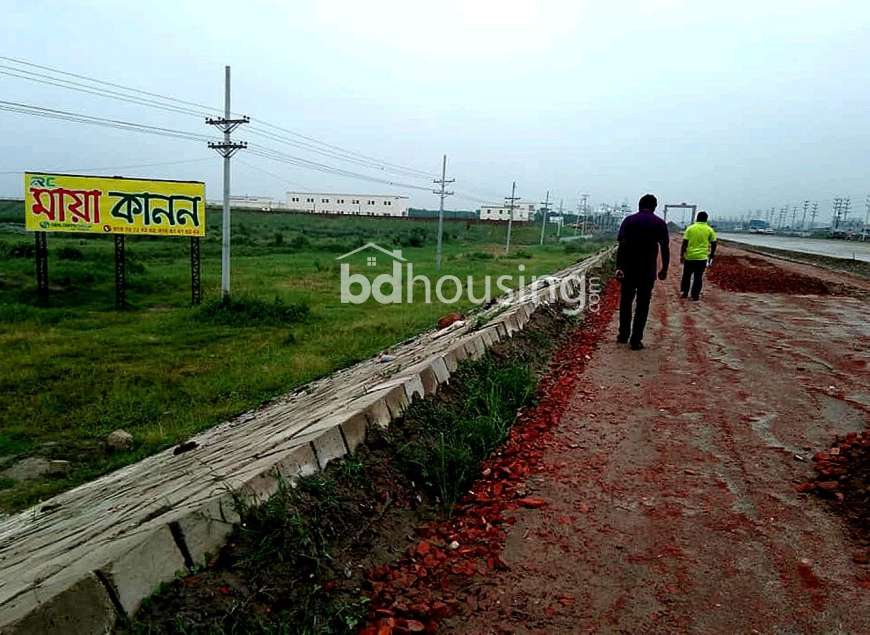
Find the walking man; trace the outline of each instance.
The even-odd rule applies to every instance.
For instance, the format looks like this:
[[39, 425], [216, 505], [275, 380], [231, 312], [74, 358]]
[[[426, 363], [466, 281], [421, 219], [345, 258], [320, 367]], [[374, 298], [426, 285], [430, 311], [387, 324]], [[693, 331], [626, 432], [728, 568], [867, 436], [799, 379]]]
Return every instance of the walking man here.
[[696, 221], [689, 226], [685, 231], [681, 249], [681, 261], [683, 265], [681, 284], [681, 298], [688, 298], [691, 291], [691, 298], [694, 302], [699, 300], [702, 287], [703, 277], [706, 268], [712, 265], [717, 246], [717, 238], [714, 230], [708, 223], [708, 214], [702, 211], [697, 214]]
[[[631, 350], [643, 349], [643, 336], [653, 289], [657, 274], [659, 280], [666, 280], [670, 259], [668, 230], [665, 221], [654, 214], [658, 200], [651, 194], [646, 194], [639, 201], [638, 212], [627, 217], [622, 222], [618, 235], [617, 267], [616, 276], [621, 282], [621, 288], [618, 343], [630, 342]], [[661, 249], [661, 268], [658, 270], [658, 255]], [[632, 320], [633, 306], [635, 302], [634, 315]]]

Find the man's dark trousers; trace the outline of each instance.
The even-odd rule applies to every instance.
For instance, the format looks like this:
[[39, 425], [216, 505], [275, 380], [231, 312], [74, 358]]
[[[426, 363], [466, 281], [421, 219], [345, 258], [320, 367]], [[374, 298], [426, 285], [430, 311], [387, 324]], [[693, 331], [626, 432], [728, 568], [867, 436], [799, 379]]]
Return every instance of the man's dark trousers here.
[[688, 296], [691, 284], [691, 297], [696, 300], [699, 299], [702, 287], [703, 277], [706, 268], [707, 260], [685, 260], [683, 264], [683, 269], [681, 283], [681, 292], [683, 296]]
[[[626, 275], [621, 284], [619, 331], [619, 337], [623, 340], [630, 340], [632, 344], [641, 344], [648, 315], [650, 302], [654, 285], [656, 279], [643, 276], [634, 276]], [[632, 308], [636, 298], [636, 306], [632, 323]]]

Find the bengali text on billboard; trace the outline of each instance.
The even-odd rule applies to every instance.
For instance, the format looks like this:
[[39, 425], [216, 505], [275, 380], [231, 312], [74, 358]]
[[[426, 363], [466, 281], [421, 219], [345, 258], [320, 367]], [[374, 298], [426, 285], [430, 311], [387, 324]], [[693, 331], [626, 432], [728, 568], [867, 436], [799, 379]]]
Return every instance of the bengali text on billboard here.
[[95, 177], [33, 172], [24, 174], [26, 229], [31, 231], [186, 236], [205, 236], [205, 185], [201, 182], [139, 179], [116, 177]]

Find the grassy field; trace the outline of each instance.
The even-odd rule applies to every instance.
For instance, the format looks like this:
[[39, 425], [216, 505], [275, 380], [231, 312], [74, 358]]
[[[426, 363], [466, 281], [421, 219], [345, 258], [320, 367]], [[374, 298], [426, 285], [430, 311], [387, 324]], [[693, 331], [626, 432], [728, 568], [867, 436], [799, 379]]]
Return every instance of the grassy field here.
[[[0, 203], [0, 468], [27, 455], [72, 461], [72, 469], [65, 475], [21, 481], [0, 477], [0, 511], [16, 510], [110, 470], [153, 453], [303, 383], [367, 357], [434, 324], [440, 315], [469, 305], [340, 303], [338, 255], [370, 241], [398, 250], [414, 265], [415, 274], [434, 275], [435, 222], [385, 219], [328, 218], [240, 211], [233, 213], [233, 294], [240, 301], [229, 310], [219, 305], [221, 214], [210, 209], [208, 235], [202, 242], [203, 306], [191, 307], [187, 238], [127, 237], [129, 310], [115, 311], [111, 238], [49, 234], [50, 303], [47, 307], [36, 306], [32, 235], [23, 231], [21, 203]], [[521, 263], [527, 276], [546, 273], [570, 264], [602, 246], [600, 242], [538, 245], [539, 227], [514, 227], [511, 257], [502, 257], [505, 226], [453, 222], [446, 224], [443, 273], [458, 275], [515, 274]], [[131, 451], [111, 454], [104, 449], [104, 436], [120, 427], [133, 434], [135, 441]], [[387, 271], [388, 259], [380, 256], [375, 271]], [[355, 270], [365, 272], [365, 252]]]

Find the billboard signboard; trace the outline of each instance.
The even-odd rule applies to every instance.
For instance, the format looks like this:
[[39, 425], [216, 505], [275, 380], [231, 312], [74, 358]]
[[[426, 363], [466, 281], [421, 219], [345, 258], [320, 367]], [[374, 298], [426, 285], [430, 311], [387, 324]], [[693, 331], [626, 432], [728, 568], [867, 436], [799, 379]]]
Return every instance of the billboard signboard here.
[[25, 224], [28, 231], [201, 237], [205, 235], [205, 186], [203, 182], [137, 179], [120, 177], [99, 177], [33, 172], [24, 174], [25, 208]]

